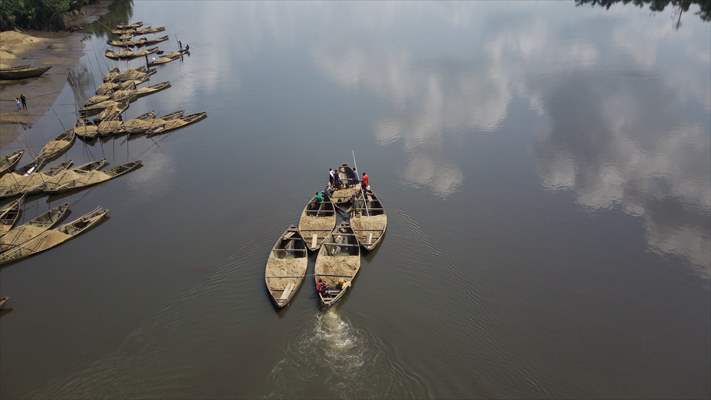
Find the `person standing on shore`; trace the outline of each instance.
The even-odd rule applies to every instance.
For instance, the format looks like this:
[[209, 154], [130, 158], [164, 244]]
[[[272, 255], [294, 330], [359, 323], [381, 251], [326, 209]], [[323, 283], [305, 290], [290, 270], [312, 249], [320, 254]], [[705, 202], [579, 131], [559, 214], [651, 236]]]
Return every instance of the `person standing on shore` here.
[[15, 100], [16, 104], [16, 108], [19, 113], [21, 110], [21, 103], [20, 98], [16, 98]]
[[28, 110], [27, 105], [27, 100], [23, 93], [22, 95], [21, 93], [20, 98], [22, 106], [23, 109], [27, 111]]

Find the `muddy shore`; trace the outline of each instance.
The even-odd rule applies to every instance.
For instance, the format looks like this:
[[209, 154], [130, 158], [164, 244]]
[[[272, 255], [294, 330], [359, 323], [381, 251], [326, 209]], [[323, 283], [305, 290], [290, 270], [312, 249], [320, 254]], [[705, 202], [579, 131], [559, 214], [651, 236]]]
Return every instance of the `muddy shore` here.
[[[0, 67], [25, 64], [42, 65], [49, 65], [53, 67], [40, 77], [13, 81], [0, 81], [0, 148], [15, 140], [23, 127], [28, 127], [48, 111], [65, 85], [69, 71], [75, 66], [83, 53], [82, 32], [5, 31], [0, 33]], [[108, 12], [111, 1], [103, 1], [83, 8], [80, 12], [64, 17], [68, 30], [77, 30]], [[28, 111], [17, 111], [15, 101], [22, 93], [27, 99]]]

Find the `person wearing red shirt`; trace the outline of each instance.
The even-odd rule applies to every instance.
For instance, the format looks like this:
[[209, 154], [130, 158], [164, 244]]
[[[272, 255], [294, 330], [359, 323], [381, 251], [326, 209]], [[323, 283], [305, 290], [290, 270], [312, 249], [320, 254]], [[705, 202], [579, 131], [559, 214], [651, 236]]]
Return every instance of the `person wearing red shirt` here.
[[368, 190], [369, 182], [369, 178], [366, 172], [363, 172], [361, 180], [361, 184], [363, 191]]

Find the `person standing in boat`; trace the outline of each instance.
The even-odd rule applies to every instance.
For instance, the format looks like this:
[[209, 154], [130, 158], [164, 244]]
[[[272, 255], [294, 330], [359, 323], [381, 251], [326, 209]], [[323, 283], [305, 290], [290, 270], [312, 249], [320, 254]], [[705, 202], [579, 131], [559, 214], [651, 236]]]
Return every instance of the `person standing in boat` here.
[[329, 185], [332, 187], [336, 186], [335, 185], [335, 173], [330, 167], [329, 170]]
[[367, 191], [369, 186], [369, 178], [366, 172], [364, 171], [362, 175], [361, 182], [361, 186], [363, 191]]

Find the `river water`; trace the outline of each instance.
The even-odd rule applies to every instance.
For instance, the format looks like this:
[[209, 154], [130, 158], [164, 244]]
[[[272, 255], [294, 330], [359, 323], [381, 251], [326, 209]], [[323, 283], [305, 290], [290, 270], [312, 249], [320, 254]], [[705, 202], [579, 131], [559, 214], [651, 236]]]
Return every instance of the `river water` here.
[[[671, 6], [660, 12], [630, 5], [607, 8], [569, 2], [378, 3], [123, 1], [85, 42], [86, 53], [51, 111], [2, 151], [25, 147], [35, 150], [73, 121], [75, 103], [83, 103], [112, 62], [102, 56], [107, 38], [101, 26], [131, 20], [166, 26], [171, 39], [160, 47], [172, 51], [179, 40], [190, 45], [192, 56], [160, 68], [151, 83], [169, 80], [173, 88], [134, 102], [126, 114], [208, 111], [207, 120], [156, 139], [117, 139], [89, 144], [79, 141], [58, 161], [107, 158], [113, 165], [140, 158], [146, 166], [116, 180], [64, 198], [38, 198], [27, 205], [24, 220], [68, 200], [75, 216], [101, 205], [111, 209], [111, 218], [94, 230], [54, 250], [0, 269], [0, 294], [12, 297], [13, 310], [0, 316], [0, 398], [407, 398], [413, 397], [468, 398], [675, 398], [711, 396], [711, 288], [711, 29], [693, 7], [681, 15]], [[286, 310], [275, 312], [263, 285], [264, 264], [273, 242], [288, 224], [295, 223], [309, 196], [326, 184], [328, 168], [351, 160], [351, 150], [387, 209], [390, 227], [380, 248], [364, 257], [361, 271], [349, 295], [334, 310], [320, 310], [309, 279]]]

